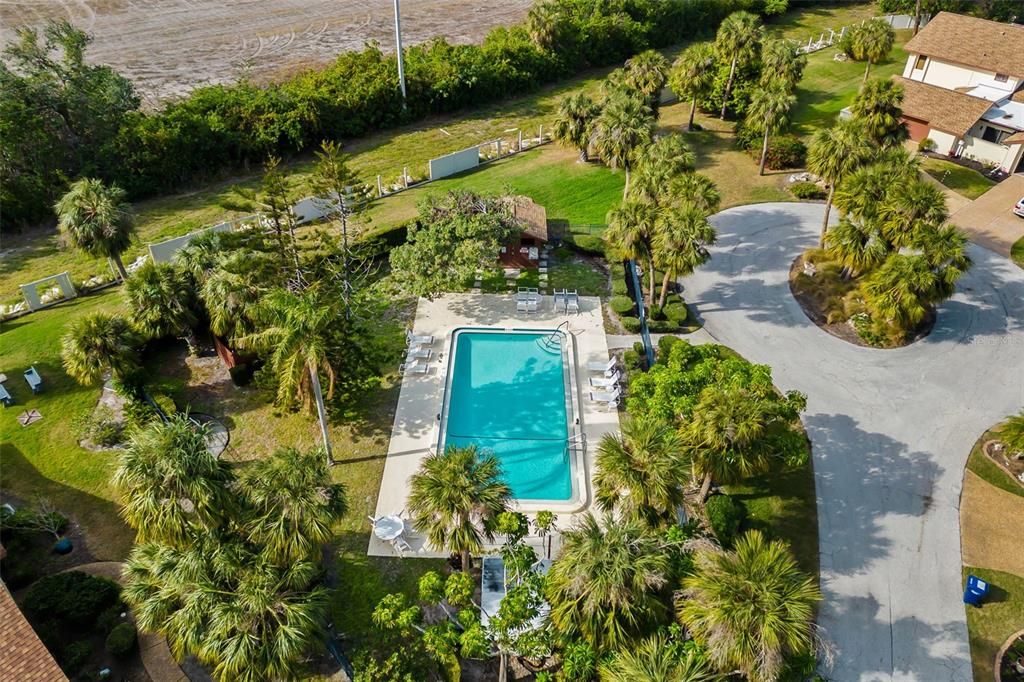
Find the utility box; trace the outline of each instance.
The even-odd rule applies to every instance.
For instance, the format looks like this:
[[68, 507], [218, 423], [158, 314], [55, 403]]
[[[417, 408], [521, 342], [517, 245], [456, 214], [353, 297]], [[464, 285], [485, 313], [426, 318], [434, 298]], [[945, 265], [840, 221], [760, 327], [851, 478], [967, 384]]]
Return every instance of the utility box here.
[[969, 575], [964, 593], [963, 599], [964, 603], [977, 607], [980, 607], [990, 589], [990, 585], [985, 581], [973, 575]]

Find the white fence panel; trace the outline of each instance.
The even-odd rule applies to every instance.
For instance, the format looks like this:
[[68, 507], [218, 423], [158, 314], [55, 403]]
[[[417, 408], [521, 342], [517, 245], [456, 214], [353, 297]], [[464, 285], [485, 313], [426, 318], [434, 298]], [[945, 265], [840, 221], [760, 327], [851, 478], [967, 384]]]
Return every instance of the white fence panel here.
[[477, 167], [480, 161], [479, 145], [464, 150], [429, 160], [429, 174], [430, 180], [434, 180], [459, 173]]
[[172, 261], [178, 251], [188, 245], [193, 238], [210, 231], [217, 232], [223, 232], [232, 230], [232, 223], [222, 223], [211, 227], [195, 231], [179, 237], [174, 238], [161, 242], [148, 245], [149, 253], [154, 263], [167, 263]]

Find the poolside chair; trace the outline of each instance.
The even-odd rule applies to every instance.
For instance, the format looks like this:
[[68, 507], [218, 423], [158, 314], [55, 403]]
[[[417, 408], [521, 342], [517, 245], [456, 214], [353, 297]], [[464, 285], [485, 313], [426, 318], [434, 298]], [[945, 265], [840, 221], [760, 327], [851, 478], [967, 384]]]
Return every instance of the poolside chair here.
[[525, 297], [521, 299], [517, 299], [516, 304], [516, 312], [529, 312], [529, 300]]
[[400, 365], [399, 370], [400, 374], [426, 374], [429, 368], [427, 364], [418, 359]]
[[431, 335], [414, 335], [411, 330], [407, 330], [406, 335], [407, 345], [413, 346], [418, 345], [432, 345], [434, 341], [434, 337]]
[[413, 553], [414, 551], [411, 545], [406, 541], [404, 537], [401, 535], [391, 541], [392, 546], [399, 556], [404, 556], [405, 553]]
[[615, 368], [618, 361], [613, 357], [606, 362], [594, 361], [587, 363], [587, 369], [592, 372], [598, 372], [603, 373], [607, 376], [609, 376]]
[[11, 406], [14, 402], [13, 398], [4, 385], [0, 382], [0, 403], [5, 407]]
[[411, 346], [407, 352], [406, 359], [409, 360], [415, 359], [430, 360], [432, 353], [432, 349], [420, 346]]
[[573, 312], [578, 314], [580, 311], [580, 305], [579, 298], [577, 293], [573, 292], [573, 293], [567, 295], [566, 302], [566, 313]]
[[602, 404], [609, 410], [617, 405], [622, 394], [617, 386], [612, 391], [598, 392], [591, 391], [589, 394], [591, 401]]
[[537, 313], [539, 308], [539, 298], [530, 298], [526, 303], [526, 313]]
[[590, 382], [591, 386], [598, 388], [603, 388], [610, 389], [615, 388], [621, 379], [621, 375], [617, 369], [616, 369], [610, 377], [591, 377]]
[[42, 379], [34, 367], [34, 365], [27, 370], [25, 370], [24, 375], [26, 381], [35, 395], [42, 391]]

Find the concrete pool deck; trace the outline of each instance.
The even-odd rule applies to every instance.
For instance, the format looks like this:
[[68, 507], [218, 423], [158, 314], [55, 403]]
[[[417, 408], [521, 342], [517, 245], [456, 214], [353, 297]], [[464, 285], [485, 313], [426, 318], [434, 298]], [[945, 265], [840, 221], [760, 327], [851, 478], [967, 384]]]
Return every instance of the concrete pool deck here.
[[[516, 312], [515, 296], [508, 295], [467, 294], [447, 294], [431, 300], [419, 299], [413, 330], [415, 334], [435, 336], [427, 374], [407, 374], [403, 378], [390, 441], [374, 516], [393, 515], [405, 511], [410, 478], [419, 468], [421, 460], [431, 451], [439, 438], [437, 418], [442, 409], [451, 335], [459, 327], [482, 327], [528, 329], [553, 329], [567, 320], [575, 346], [577, 392], [581, 398], [573, 411], [580, 415], [581, 428], [586, 437], [587, 449], [582, 459], [584, 463], [585, 500], [591, 500], [592, 453], [603, 436], [619, 429], [618, 412], [594, 405], [588, 398], [590, 372], [585, 369], [588, 362], [607, 361], [609, 355], [599, 298], [580, 297], [580, 313], [565, 313], [554, 310], [552, 296], [542, 296], [538, 312], [531, 314]], [[421, 534], [407, 525], [404, 537], [414, 550], [405, 556], [446, 557], [448, 553], [430, 548]], [[371, 535], [367, 554], [375, 556], [396, 556], [392, 545]], [[558, 527], [565, 528], [571, 523], [573, 515], [559, 512]], [[539, 548], [541, 540], [534, 538], [535, 543]], [[587, 509], [583, 504], [576, 512]]]

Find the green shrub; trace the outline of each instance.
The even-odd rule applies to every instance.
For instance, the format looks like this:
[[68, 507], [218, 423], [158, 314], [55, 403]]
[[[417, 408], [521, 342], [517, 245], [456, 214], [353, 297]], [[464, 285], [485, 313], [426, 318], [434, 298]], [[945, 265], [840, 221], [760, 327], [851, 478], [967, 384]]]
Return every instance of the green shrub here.
[[642, 356], [634, 350], [625, 350], [623, 357], [623, 364], [628, 371], [637, 371], [643, 368]]
[[615, 277], [613, 274], [612, 281], [612, 293], [616, 296], [628, 296], [629, 291], [628, 286], [623, 277]]
[[634, 351], [642, 356], [645, 354], [646, 350], [643, 343], [640, 341], [635, 341], [632, 347]]
[[136, 643], [137, 635], [135, 627], [130, 622], [123, 622], [114, 627], [110, 632], [105, 641], [105, 647], [107, 652], [116, 657], [123, 657], [130, 653], [134, 648]]
[[78, 641], [70, 644], [63, 648], [59, 653], [59, 662], [63, 671], [70, 676], [74, 676], [90, 658], [92, 653], [92, 645], [87, 641]]
[[[795, 135], [788, 134], [774, 137], [770, 139], [766, 159], [766, 167], [774, 170], [802, 167], [805, 162], [807, 150], [806, 145]], [[761, 153], [757, 147], [757, 154]]]
[[639, 318], [631, 316], [624, 316], [619, 319], [628, 333], [639, 333], [641, 329], [641, 322]]
[[629, 316], [633, 314], [635, 310], [635, 305], [633, 300], [627, 296], [615, 296], [609, 301], [609, 306], [613, 312], [621, 316]]
[[817, 200], [827, 198], [827, 191], [812, 182], [797, 182], [789, 185], [789, 191], [798, 198], [808, 200]]
[[131, 426], [139, 429], [157, 418], [156, 412], [151, 405], [140, 399], [129, 399], [125, 401], [123, 412], [127, 423]]
[[706, 503], [705, 508], [712, 529], [721, 544], [726, 547], [731, 546], [733, 540], [737, 534], [745, 518], [745, 509], [731, 497], [723, 494], [711, 497]]
[[601, 256], [605, 256], [605, 243], [601, 236], [585, 234], [572, 234], [567, 240], [575, 246], [580, 251], [589, 254]]
[[661, 364], [666, 364], [672, 348], [676, 345], [683, 342], [680, 338], [675, 336], [665, 336], [658, 340], [656, 356], [656, 361]]
[[680, 326], [677, 322], [665, 319], [661, 320], [648, 320], [648, 327], [650, 333], [670, 333], [678, 331]]
[[29, 589], [23, 604], [25, 612], [40, 621], [55, 619], [64, 620], [80, 625], [92, 625], [102, 612], [118, 599], [119, 589], [116, 583], [78, 571], [72, 571], [45, 576], [33, 584]]
[[597, 656], [590, 644], [583, 640], [568, 643], [564, 648], [562, 654], [563, 667], [562, 674], [566, 681], [592, 680], [595, 676], [597, 665]]
[[151, 396], [156, 405], [163, 411], [165, 415], [170, 416], [175, 414], [179, 411], [174, 401], [169, 395], [162, 393], [156, 393]]
[[108, 634], [118, 625], [123, 621], [121, 614], [125, 611], [125, 605], [119, 602], [104, 610], [97, 618], [95, 625], [96, 629], [104, 634]]
[[248, 363], [243, 363], [229, 368], [229, 374], [232, 381], [236, 386], [243, 387], [247, 386], [251, 383], [255, 370], [252, 364]]
[[29, 561], [25, 555], [12, 560], [10, 552], [16, 551], [5, 544], [9, 553], [7, 558], [0, 565], [0, 575], [7, 586], [13, 590], [29, 584], [37, 578], [38, 574], [35, 561]]
[[665, 306], [664, 312], [666, 319], [678, 326], [686, 323], [689, 317], [689, 311], [686, 304], [680, 300], [679, 302], [670, 303]]
[[928, 152], [933, 152], [937, 147], [936, 143], [933, 139], [925, 137], [918, 144], [918, 150], [923, 153]]

